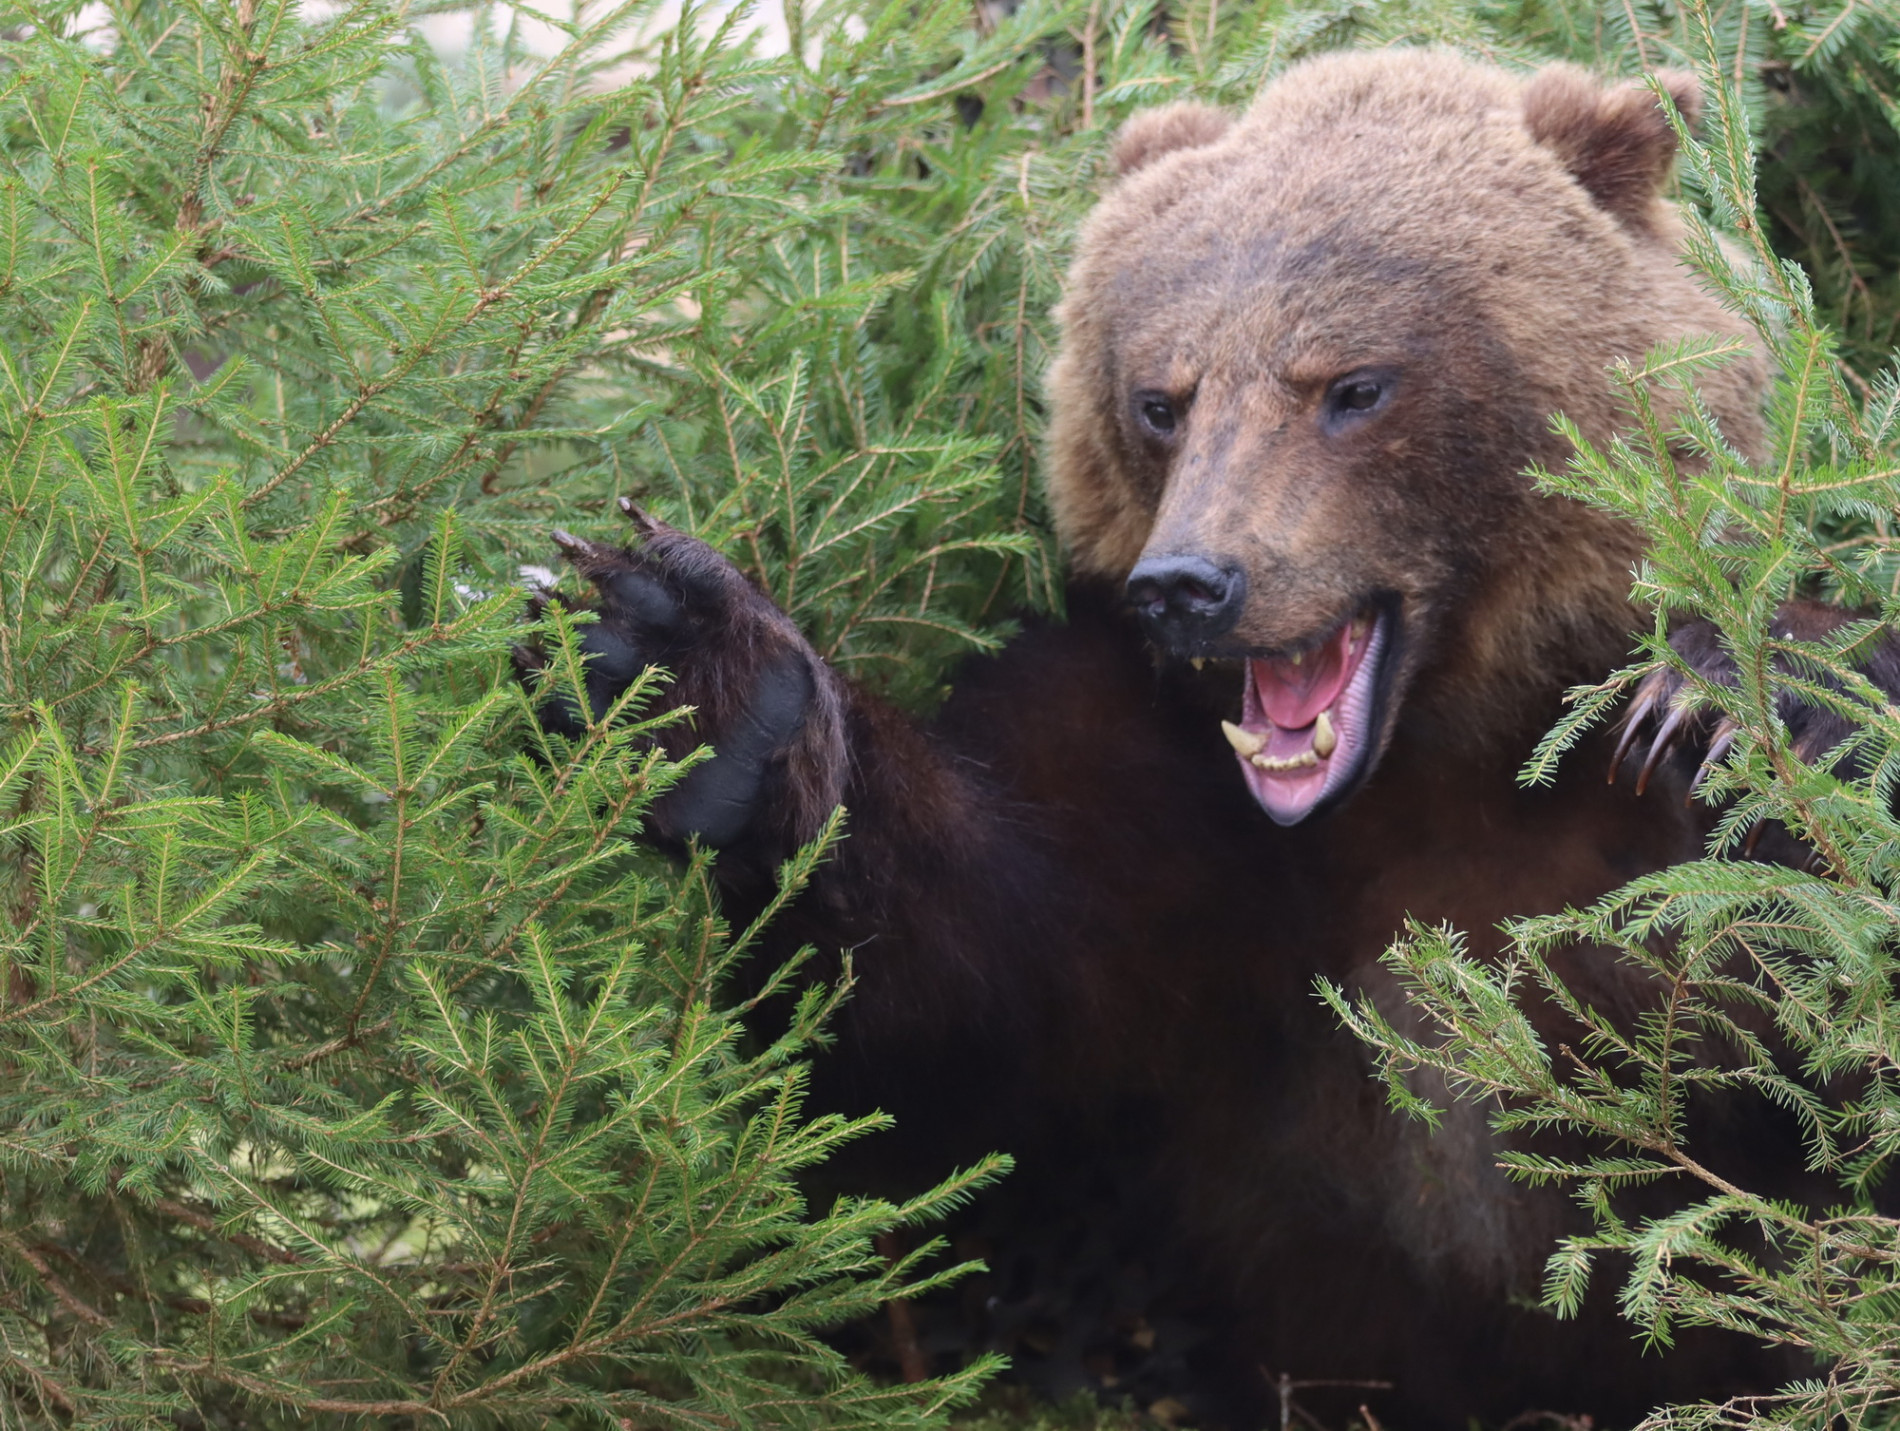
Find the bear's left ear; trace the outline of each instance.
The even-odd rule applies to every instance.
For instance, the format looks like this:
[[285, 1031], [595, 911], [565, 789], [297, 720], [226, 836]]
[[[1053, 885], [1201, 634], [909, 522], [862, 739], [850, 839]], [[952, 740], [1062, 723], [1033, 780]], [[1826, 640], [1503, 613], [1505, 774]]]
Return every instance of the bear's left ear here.
[[[1533, 139], [1553, 153], [1599, 204], [1627, 226], [1645, 232], [1652, 228], [1653, 203], [1660, 193], [1677, 150], [1676, 135], [1653, 90], [1639, 81], [1605, 89], [1586, 71], [1570, 65], [1553, 65], [1537, 73], [1524, 92], [1524, 120]], [[1701, 91], [1693, 74], [1664, 70], [1656, 75], [1686, 122], [1693, 128], [1701, 114]]]

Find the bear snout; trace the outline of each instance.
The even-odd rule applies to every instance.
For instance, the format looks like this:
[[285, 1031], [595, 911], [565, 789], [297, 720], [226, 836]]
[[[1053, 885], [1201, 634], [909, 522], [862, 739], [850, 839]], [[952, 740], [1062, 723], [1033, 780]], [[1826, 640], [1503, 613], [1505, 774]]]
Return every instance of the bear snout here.
[[1202, 555], [1187, 553], [1143, 558], [1133, 569], [1127, 583], [1127, 595], [1154, 642], [1172, 653], [1195, 654], [1233, 630], [1245, 605], [1247, 585], [1245, 569], [1233, 561], [1217, 562]]

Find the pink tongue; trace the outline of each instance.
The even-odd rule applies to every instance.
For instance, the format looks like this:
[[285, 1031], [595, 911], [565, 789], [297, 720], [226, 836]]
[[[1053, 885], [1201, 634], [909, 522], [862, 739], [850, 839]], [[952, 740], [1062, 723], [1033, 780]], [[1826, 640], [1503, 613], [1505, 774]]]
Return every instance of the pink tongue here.
[[1250, 663], [1262, 709], [1271, 722], [1282, 729], [1297, 730], [1312, 724], [1320, 713], [1335, 705], [1350, 675], [1351, 625], [1347, 624], [1320, 650], [1306, 654], [1299, 664], [1283, 659], [1270, 660], [1256, 659]]

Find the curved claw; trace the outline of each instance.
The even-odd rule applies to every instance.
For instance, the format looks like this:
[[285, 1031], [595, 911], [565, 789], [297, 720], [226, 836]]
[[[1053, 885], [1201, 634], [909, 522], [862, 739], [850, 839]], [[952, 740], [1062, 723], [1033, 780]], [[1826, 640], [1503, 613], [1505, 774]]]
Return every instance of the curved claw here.
[[612, 561], [623, 556], [621, 549], [578, 536], [556, 527], [551, 533], [553, 541], [570, 561], [575, 563]]
[[567, 560], [587, 579], [597, 581], [604, 575], [625, 565], [627, 552], [621, 548], [584, 538], [560, 528], [551, 529], [551, 538]]
[[1739, 725], [1730, 718], [1725, 716], [1714, 732], [1709, 749], [1691, 782], [1684, 803], [1689, 803], [1705, 780], [1724, 759], [1733, 745], [1740, 731]]
[[1651, 677], [1640, 686], [1624, 719], [1623, 731], [1611, 758], [1608, 775], [1608, 783], [1615, 783], [1622, 761], [1637, 739], [1646, 721], [1653, 711], [1662, 695], [1663, 684], [1658, 677]]
[[623, 495], [617, 499], [617, 505], [633, 525], [642, 538], [652, 537], [667, 529], [666, 525], [640, 507], [630, 496]]
[[1668, 714], [1658, 729], [1650, 747], [1648, 755], [1637, 777], [1636, 792], [1639, 796], [1645, 793], [1650, 778], [1657, 765], [1673, 746], [1683, 727], [1689, 718], [1689, 711], [1683, 704], [1678, 703], [1671, 706]]

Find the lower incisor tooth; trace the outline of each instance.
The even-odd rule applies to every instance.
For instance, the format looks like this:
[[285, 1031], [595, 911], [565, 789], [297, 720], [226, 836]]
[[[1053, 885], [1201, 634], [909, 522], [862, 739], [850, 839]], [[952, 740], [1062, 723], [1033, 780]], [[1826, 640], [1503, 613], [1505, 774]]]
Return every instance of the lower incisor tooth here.
[[1318, 764], [1319, 758], [1309, 749], [1295, 756], [1284, 758], [1274, 758], [1263, 753], [1250, 756], [1250, 762], [1255, 768], [1272, 772], [1282, 772], [1312, 767]]
[[1312, 745], [1313, 752], [1321, 759], [1330, 757], [1336, 747], [1337, 739], [1335, 731], [1327, 712], [1322, 711], [1316, 719]]

